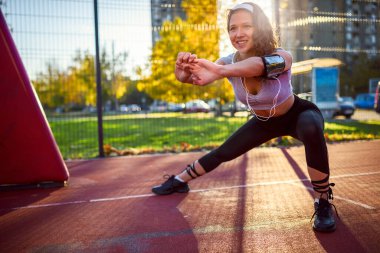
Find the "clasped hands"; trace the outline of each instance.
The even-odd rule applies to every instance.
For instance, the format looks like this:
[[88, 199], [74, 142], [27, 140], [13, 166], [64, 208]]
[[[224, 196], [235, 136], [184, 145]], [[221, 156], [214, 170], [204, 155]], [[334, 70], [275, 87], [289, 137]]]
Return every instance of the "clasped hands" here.
[[176, 73], [177, 79], [183, 82], [186, 81], [195, 85], [203, 86], [208, 84], [216, 80], [223, 78], [220, 73], [220, 67], [222, 66], [208, 60], [204, 59], [197, 58], [197, 56], [188, 52], [180, 52], [177, 57], [176, 64]]

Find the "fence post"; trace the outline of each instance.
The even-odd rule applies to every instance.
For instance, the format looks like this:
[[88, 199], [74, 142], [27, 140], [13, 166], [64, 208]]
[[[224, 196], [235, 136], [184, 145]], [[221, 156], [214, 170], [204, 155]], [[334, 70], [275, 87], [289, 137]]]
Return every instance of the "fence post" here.
[[279, 8], [280, 10], [279, 0], [275, 0], [274, 3], [275, 20], [275, 24], [277, 32], [278, 40], [281, 46], [281, 38], [280, 21], [280, 17]]
[[97, 101], [97, 111], [98, 133], [98, 141], [99, 157], [104, 157], [103, 140], [103, 131], [102, 110], [102, 96], [101, 75], [101, 69], [99, 57], [99, 42], [98, 21], [98, 7], [97, 0], [94, 0], [94, 16], [95, 38], [95, 47], [96, 53], [95, 51], [96, 79]]

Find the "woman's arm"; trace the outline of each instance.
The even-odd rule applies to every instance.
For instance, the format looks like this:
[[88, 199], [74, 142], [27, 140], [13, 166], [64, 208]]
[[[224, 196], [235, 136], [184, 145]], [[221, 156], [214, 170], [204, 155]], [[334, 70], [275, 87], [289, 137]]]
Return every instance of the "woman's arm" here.
[[217, 70], [219, 66], [226, 65], [226, 63], [221, 59], [216, 60], [218, 61], [212, 62], [211, 61], [204, 59], [198, 59], [192, 63], [186, 65], [188, 66], [192, 74], [191, 78], [192, 84], [196, 85], [203, 86], [207, 85], [218, 79], [222, 79], [223, 77], [217, 74]]
[[[263, 61], [261, 57], [251, 57], [245, 60], [232, 64], [226, 64], [222, 65], [203, 59], [197, 59], [197, 61], [187, 65], [189, 66], [192, 74], [192, 80], [193, 84], [202, 86], [225, 77], [250, 77], [263, 76], [265, 72], [264, 65]], [[291, 66], [292, 62], [292, 58], [290, 54], [284, 50], [279, 50], [274, 53], [283, 57], [285, 62], [285, 66], [282, 72], [289, 70]]]
[[214, 62], [216, 63], [214, 64], [221, 65], [226, 65], [226, 63], [220, 58]]
[[274, 53], [277, 54], [283, 57], [285, 61], [285, 67], [284, 72], [290, 69], [291, 68], [293, 59], [292, 60], [292, 55], [288, 52], [282, 49], [279, 50]]
[[[218, 74], [224, 77], [255, 77], [264, 75], [265, 71], [263, 62], [261, 57], [251, 57], [236, 63], [222, 66], [218, 67]], [[288, 71], [291, 67], [292, 61], [292, 57], [289, 53], [284, 50], [279, 50], [274, 53], [281, 56], [285, 61], [285, 67], [283, 71]]]
[[[220, 67], [225, 66], [227, 65], [220, 65], [215, 62], [215, 63], [205, 59], [197, 59], [197, 62], [188, 65], [191, 71], [193, 84], [201, 86], [207, 85], [219, 79], [221, 79], [224, 77], [219, 74], [219, 71]], [[218, 63], [222, 63], [224, 62], [220, 62]]]
[[[186, 52], [180, 52], [177, 57], [175, 68], [175, 75], [177, 80], [183, 83], [198, 84], [196, 85], [200, 85], [193, 81], [195, 80], [193, 79], [197, 79], [190, 71], [190, 67], [191, 63], [197, 63], [197, 55]], [[221, 58], [216, 61], [215, 60], [215, 64], [220, 65], [224, 65], [226, 64]], [[203, 84], [201, 85], [205, 85], [207, 84]]]

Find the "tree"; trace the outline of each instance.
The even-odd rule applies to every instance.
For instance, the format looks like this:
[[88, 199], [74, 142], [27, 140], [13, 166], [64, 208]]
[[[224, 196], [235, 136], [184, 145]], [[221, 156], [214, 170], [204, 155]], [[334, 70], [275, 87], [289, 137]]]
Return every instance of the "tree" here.
[[67, 83], [68, 77], [66, 73], [62, 71], [60, 71], [57, 64], [53, 61], [47, 63], [47, 69], [46, 73], [41, 73], [43, 72], [38, 73], [36, 79], [32, 81], [33, 84], [39, 96], [41, 103], [45, 108], [50, 109], [57, 107], [64, 104], [65, 93], [63, 88], [65, 83]]
[[[71, 110], [73, 107], [82, 108], [86, 106], [96, 106], [95, 57], [88, 51], [82, 52], [78, 50], [75, 54], [72, 65], [69, 66], [66, 71], [60, 71], [54, 60], [47, 63], [47, 68], [46, 73], [39, 73], [33, 83], [36, 90], [44, 107], [51, 108], [62, 106], [67, 110]], [[127, 57], [127, 53], [122, 53], [115, 55], [113, 52], [111, 58], [108, 57], [105, 49], [103, 49], [100, 56], [100, 63], [102, 71], [101, 77], [102, 79], [103, 97], [104, 101], [113, 100], [116, 106], [118, 105], [118, 100], [124, 96], [130, 84], [130, 78], [125, 75], [123, 69], [124, 64]]]
[[[94, 60], [94, 56], [89, 53], [89, 51], [81, 52], [78, 50], [73, 60], [74, 64], [68, 68], [68, 81], [65, 85], [65, 105], [94, 106], [96, 105], [96, 89]], [[101, 76], [104, 76], [103, 72]]]
[[149, 76], [143, 76], [138, 84], [138, 89], [145, 92], [154, 99], [163, 100], [176, 103], [185, 102], [197, 98], [206, 99], [221, 98], [222, 102], [233, 100], [233, 94], [230, 85], [226, 85], [225, 79], [217, 81], [212, 85], [201, 87], [181, 83], [176, 80], [174, 73], [176, 59], [178, 52], [183, 51], [193, 52], [200, 58], [205, 58], [214, 61], [219, 58], [219, 30], [217, 26], [217, 9], [215, 0], [184, 0], [182, 6], [186, 12], [187, 20], [184, 21], [177, 17], [173, 22], [168, 21], [164, 23], [160, 35], [161, 39], [154, 45], [150, 59], [150, 68], [151, 72]]
[[131, 84], [131, 80], [125, 73], [125, 63], [127, 59], [128, 55], [126, 52], [115, 54], [114, 49], [114, 44], [112, 43], [111, 55], [112, 56], [108, 57], [104, 49], [103, 59], [101, 64], [104, 75], [102, 80], [102, 84], [104, 96], [103, 96], [105, 101], [112, 100], [115, 106], [115, 110], [119, 110], [119, 101], [127, 92], [127, 90]]

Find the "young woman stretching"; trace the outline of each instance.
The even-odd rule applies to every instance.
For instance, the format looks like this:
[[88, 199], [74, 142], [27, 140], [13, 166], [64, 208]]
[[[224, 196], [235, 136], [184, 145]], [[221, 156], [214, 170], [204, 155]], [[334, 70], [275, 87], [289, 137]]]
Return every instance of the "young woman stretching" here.
[[234, 159], [252, 149], [276, 137], [289, 135], [302, 141], [305, 148], [308, 171], [315, 193], [315, 209], [313, 227], [316, 231], [327, 232], [335, 231], [336, 226], [331, 204], [332, 194], [331, 186], [335, 185], [329, 182], [329, 172], [328, 153], [324, 137], [324, 121], [321, 113], [317, 106], [310, 102], [299, 98], [292, 93], [291, 72], [292, 57], [288, 52], [278, 47], [274, 32], [267, 18], [260, 7], [255, 4], [246, 2], [237, 5], [228, 12], [227, 26], [230, 40], [237, 52], [221, 58], [214, 63], [205, 59], [197, 59], [196, 55], [188, 52], [182, 52], [178, 54], [175, 73], [177, 79], [182, 82], [197, 85], [206, 85], [218, 79], [227, 78], [232, 85], [237, 99], [246, 105], [254, 116], [227, 139], [221, 146], [205, 155], [187, 167], [176, 176], [172, 175], [168, 180], [161, 185], [152, 188], [153, 192], [159, 195], [164, 195], [176, 192], [185, 193], [189, 191], [187, 182], [213, 170], [222, 163]]

